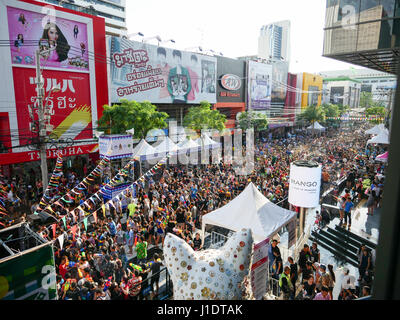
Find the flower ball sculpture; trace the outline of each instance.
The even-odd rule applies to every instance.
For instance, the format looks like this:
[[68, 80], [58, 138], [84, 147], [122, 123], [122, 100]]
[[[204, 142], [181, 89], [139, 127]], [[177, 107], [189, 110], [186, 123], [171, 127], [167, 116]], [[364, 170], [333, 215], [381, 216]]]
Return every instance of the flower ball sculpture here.
[[173, 282], [174, 294], [174, 300], [240, 300], [244, 298], [249, 298], [247, 293], [249, 285], [247, 284], [250, 270], [253, 246], [253, 237], [250, 229], [243, 229], [237, 232], [228, 240], [224, 246], [218, 249], [211, 249], [195, 252], [185, 241], [170, 233], [167, 234], [164, 244], [164, 253], [165, 263]]

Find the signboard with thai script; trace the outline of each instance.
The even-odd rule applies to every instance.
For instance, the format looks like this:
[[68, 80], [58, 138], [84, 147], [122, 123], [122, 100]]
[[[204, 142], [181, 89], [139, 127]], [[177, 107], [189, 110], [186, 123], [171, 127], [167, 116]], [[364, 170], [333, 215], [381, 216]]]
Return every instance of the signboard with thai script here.
[[111, 57], [111, 103], [117, 103], [122, 99], [134, 100], [140, 102], [147, 100], [153, 103], [198, 103], [203, 100], [212, 103], [216, 103], [216, 73], [217, 61], [215, 57], [166, 48], [116, 37], [110, 37]]

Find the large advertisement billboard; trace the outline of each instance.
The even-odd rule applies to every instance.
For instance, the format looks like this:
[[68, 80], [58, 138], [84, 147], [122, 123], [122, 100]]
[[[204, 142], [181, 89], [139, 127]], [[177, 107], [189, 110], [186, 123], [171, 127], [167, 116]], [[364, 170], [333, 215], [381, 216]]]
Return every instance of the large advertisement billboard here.
[[[59, 139], [71, 138], [75, 140], [88, 139], [92, 138], [92, 116], [91, 107], [89, 75], [86, 73], [74, 73], [48, 70], [44, 74], [46, 96], [55, 84], [59, 85], [60, 91], [52, 94], [45, 102], [51, 115], [50, 124], [55, 127], [51, 134]], [[13, 67], [13, 75], [15, 87], [15, 92], [17, 111], [18, 127], [24, 138], [28, 138], [38, 134], [31, 132], [30, 128], [29, 117], [29, 111], [28, 104], [32, 106], [34, 121], [38, 120], [37, 108], [38, 104], [35, 81], [35, 69]], [[21, 138], [21, 143], [25, 145], [26, 141]]]
[[47, 59], [41, 58], [41, 64], [48, 67], [64, 68], [70, 70], [89, 70], [87, 25], [83, 23], [66, 19], [53, 17], [45, 14], [11, 7], [7, 7], [7, 11], [9, 34], [9, 38], [11, 41], [11, 58], [13, 64], [24, 65], [35, 65], [35, 51], [41, 46], [45, 46], [51, 50]]
[[[36, 152], [27, 146], [33, 137], [37, 137], [38, 106], [36, 84], [36, 51], [41, 48], [50, 49], [48, 56], [40, 59], [41, 74], [44, 80], [44, 96], [43, 105], [47, 107], [45, 113], [51, 115], [47, 135], [53, 140], [74, 139], [74, 146], [68, 147], [72, 154], [83, 154], [95, 149], [93, 145], [93, 128], [102, 113], [103, 104], [109, 104], [108, 93], [107, 65], [101, 57], [106, 58], [105, 19], [60, 7], [31, 0], [2, 0], [0, 4], [0, 20], [4, 22], [4, 27], [0, 29], [1, 39], [9, 39], [9, 46], [0, 52], [0, 74], [6, 79], [0, 88], [2, 118], [8, 118], [9, 130], [14, 136], [6, 154], [2, 154], [0, 165], [37, 160]], [[56, 144], [47, 144], [49, 149]], [[59, 86], [59, 90], [51, 90]]]
[[216, 103], [216, 77], [217, 59], [213, 57], [177, 50], [162, 47], [115, 37], [110, 37], [111, 59], [111, 103], [117, 103], [122, 99], [134, 100], [140, 102], [147, 100], [153, 103], [169, 103], [184, 104], [191, 103], [196, 104], [203, 100], [212, 103]]
[[271, 100], [272, 78], [272, 66], [270, 65], [253, 61], [248, 61], [248, 110], [268, 110], [271, 106]]
[[287, 62], [275, 61], [272, 68], [272, 80], [273, 84], [272, 87], [271, 100], [272, 104], [284, 105], [286, 97], [287, 89], [287, 83], [288, 71], [289, 67]]

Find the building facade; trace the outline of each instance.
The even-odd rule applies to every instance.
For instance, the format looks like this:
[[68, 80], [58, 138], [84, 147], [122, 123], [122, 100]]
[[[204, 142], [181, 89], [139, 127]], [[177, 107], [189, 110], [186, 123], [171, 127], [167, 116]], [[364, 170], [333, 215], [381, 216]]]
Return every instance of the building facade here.
[[398, 51], [400, 48], [400, 1], [396, 0], [327, 0], [325, 25], [324, 34], [324, 44], [323, 55], [327, 57], [381, 71], [397, 74], [400, 58]]
[[258, 56], [264, 59], [273, 59], [273, 60], [289, 62], [290, 58], [290, 21], [286, 20], [265, 25], [261, 27], [258, 42]]
[[[0, 30], [1, 39], [15, 40], [21, 35], [26, 39], [41, 39], [41, 45], [50, 45], [51, 29], [55, 29], [59, 35], [55, 41], [57, 45], [55, 50], [51, 51], [47, 59], [41, 58], [41, 74], [44, 79], [45, 107], [45, 115], [49, 141], [55, 141], [47, 144], [47, 159], [56, 158], [56, 147], [60, 147], [64, 156], [76, 159], [84, 155], [86, 159], [97, 155], [97, 144], [93, 137], [93, 129], [97, 127], [97, 121], [102, 115], [103, 105], [108, 103], [107, 65], [95, 59], [89, 53], [106, 56], [105, 22], [102, 18], [59, 7], [55, 8], [54, 16], [46, 13], [43, 3], [30, 0], [18, 1], [5, 0], [0, 3], [0, 16], [5, 25]], [[15, 42], [0, 52], [1, 59], [0, 72], [7, 80], [0, 87], [0, 96], [4, 98], [0, 102], [0, 135], [2, 144], [6, 147], [0, 155], [0, 167], [6, 175], [12, 174], [12, 164], [24, 163], [38, 168], [40, 157], [37, 146], [38, 130], [38, 103], [35, 80], [36, 76], [36, 52], [40, 47], [21, 44]], [[68, 147], [61, 147], [61, 140], [68, 140], [72, 142]], [[46, 19], [50, 20], [45, 25], [41, 23]]]
[[322, 102], [323, 79], [320, 75], [312, 74], [304, 72], [299, 75], [302, 79], [301, 84], [301, 110], [309, 106], [320, 106]]
[[319, 74], [325, 78], [350, 78], [356, 81], [362, 82], [360, 92], [368, 92], [372, 94], [372, 99], [382, 105], [388, 107], [394, 103], [394, 97], [395, 89], [397, 85], [397, 76], [387, 73], [386, 73], [371, 69], [352, 69], [346, 70], [324, 71]]
[[356, 80], [349, 78], [343, 77], [341, 78], [326, 78], [323, 80], [326, 85], [326, 90], [325, 94], [329, 96], [329, 103], [349, 106], [351, 109], [358, 108], [360, 103], [361, 81]]
[[105, 18], [106, 30], [106, 35], [119, 36], [127, 36], [126, 17], [126, 0], [67, 0], [63, 1], [55, 0], [37, 0], [51, 5], [59, 6], [70, 9], [76, 11], [101, 17]]

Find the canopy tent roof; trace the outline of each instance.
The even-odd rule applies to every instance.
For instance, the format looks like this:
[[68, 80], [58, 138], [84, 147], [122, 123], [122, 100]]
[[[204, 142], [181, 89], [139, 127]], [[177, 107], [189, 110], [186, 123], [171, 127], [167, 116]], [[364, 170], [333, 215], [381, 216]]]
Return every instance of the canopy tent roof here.
[[195, 140], [195, 144], [196, 142], [201, 148], [204, 144], [204, 147], [213, 148], [215, 148], [220, 147], [220, 143], [217, 142], [211, 139], [208, 135], [204, 134], [203, 135], [203, 141], [201, 137]]
[[149, 144], [147, 143], [145, 139], [142, 139], [138, 144], [133, 150], [133, 158], [139, 158], [140, 156], [140, 160], [144, 160], [147, 158], [151, 158], [153, 154], [154, 156], [155, 151], [153, 147]]
[[289, 222], [296, 217], [296, 213], [280, 207], [266, 199], [253, 183], [250, 183], [237, 197], [224, 206], [203, 216], [202, 223], [203, 235], [204, 237], [205, 225], [213, 225], [222, 227], [234, 231], [238, 231], [244, 228], [251, 228], [255, 242], [260, 242], [273, 235]]
[[367, 141], [367, 145], [370, 144], [389, 144], [389, 136], [386, 132], [382, 131], [376, 136], [375, 136]]
[[316, 121], [315, 123], [306, 128], [309, 129], [322, 130], [326, 130], [324, 129], [326, 128], [321, 125]]
[[199, 146], [196, 142], [189, 138], [182, 141], [178, 144], [178, 147], [182, 149], [198, 149], [199, 147]]
[[160, 140], [162, 141], [158, 141], [154, 144], [153, 145], [155, 154], [159, 156], [160, 155], [165, 154], [169, 152], [176, 152], [180, 149], [179, 148], [168, 136], [165, 136], [165, 137]]
[[388, 151], [382, 154], [377, 156], [375, 160], [378, 161], [386, 162], [388, 159]]
[[384, 131], [388, 133], [388, 130], [385, 128], [384, 124], [381, 124], [377, 125], [370, 129], [364, 132], [367, 134], [379, 135], [382, 131]]

